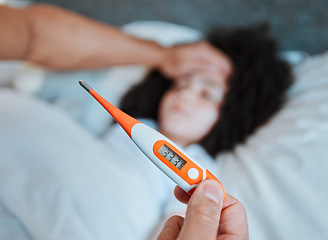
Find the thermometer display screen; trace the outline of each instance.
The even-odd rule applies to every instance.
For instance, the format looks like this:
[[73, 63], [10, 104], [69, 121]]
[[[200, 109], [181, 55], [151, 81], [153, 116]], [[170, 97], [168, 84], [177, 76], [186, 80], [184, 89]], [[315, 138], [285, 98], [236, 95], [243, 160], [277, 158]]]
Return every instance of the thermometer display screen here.
[[160, 154], [166, 159], [170, 162], [176, 167], [180, 170], [182, 169], [182, 168], [186, 163], [187, 162], [180, 157], [180, 156], [167, 146], [168, 145], [163, 144], [163, 146], [159, 149], [158, 153]]

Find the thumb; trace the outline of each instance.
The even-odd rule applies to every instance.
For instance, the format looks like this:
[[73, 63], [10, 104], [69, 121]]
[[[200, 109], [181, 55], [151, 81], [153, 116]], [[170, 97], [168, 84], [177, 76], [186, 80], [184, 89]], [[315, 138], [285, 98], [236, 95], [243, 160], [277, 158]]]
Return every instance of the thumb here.
[[220, 218], [223, 202], [223, 190], [221, 186], [217, 181], [213, 180], [206, 180], [201, 182], [191, 197], [189, 201], [185, 219], [183, 227], [180, 232], [179, 239], [186, 239], [190, 240], [197, 239], [216, 239], [217, 237]]

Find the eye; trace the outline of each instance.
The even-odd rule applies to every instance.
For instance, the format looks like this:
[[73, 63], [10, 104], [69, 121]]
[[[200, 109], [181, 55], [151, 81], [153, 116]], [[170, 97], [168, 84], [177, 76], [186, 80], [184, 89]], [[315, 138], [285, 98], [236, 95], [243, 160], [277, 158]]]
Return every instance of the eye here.
[[211, 102], [218, 103], [222, 100], [223, 96], [223, 92], [221, 88], [213, 88], [211, 89], [207, 88], [209, 89], [204, 89], [202, 93], [202, 97], [206, 100]]

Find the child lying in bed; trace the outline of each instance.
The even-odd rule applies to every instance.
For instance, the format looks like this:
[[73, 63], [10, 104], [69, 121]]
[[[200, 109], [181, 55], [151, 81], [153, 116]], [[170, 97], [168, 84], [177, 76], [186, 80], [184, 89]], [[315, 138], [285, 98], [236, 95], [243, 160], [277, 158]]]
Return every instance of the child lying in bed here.
[[[286, 91], [292, 83], [292, 76], [289, 65], [278, 57], [276, 42], [270, 37], [266, 26], [230, 29], [216, 29], [208, 34], [207, 39], [211, 44], [223, 52], [225, 61], [231, 68], [221, 74], [197, 73], [174, 79], [169, 79], [157, 71], [152, 71], [143, 82], [133, 88], [122, 100], [121, 109], [134, 117], [143, 118], [148, 118], [158, 121], [160, 131], [185, 147], [193, 143], [198, 143], [213, 157], [218, 153], [225, 150], [232, 150], [235, 145], [242, 142], [260, 126], [266, 123], [283, 105]], [[207, 107], [211, 107], [207, 114], [202, 112]], [[203, 132], [197, 135], [197, 131]], [[189, 136], [193, 134], [197, 136]]]
[[[279, 58], [274, 40], [270, 38], [267, 29], [260, 27], [239, 28], [230, 30], [215, 29], [207, 36], [209, 41], [222, 52], [222, 57], [230, 68], [218, 74], [199, 72], [175, 79], [166, 78], [159, 71], [151, 71], [142, 82], [132, 88], [122, 99], [121, 109], [136, 118], [142, 118], [145, 123], [155, 128], [172, 140], [182, 146], [199, 161], [209, 169], [213, 168], [213, 158], [220, 152], [233, 149], [237, 144], [241, 143], [259, 127], [267, 122], [283, 105], [286, 91], [292, 82], [291, 72], [288, 64]], [[152, 164], [147, 162], [137, 148], [135, 148], [129, 139], [119, 126], [114, 126], [105, 136], [105, 141], [109, 144], [109, 148], [116, 150], [122, 161], [130, 161], [142, 173], [145, 180], [158, 196], [157, 202], [162, 202], [166, 209], [161, 213], [166, 217], [184, 209], [178, 207], [176, 201], [169, 198], [172, 186], [170, 181], [163, 178], [162, 174]]]

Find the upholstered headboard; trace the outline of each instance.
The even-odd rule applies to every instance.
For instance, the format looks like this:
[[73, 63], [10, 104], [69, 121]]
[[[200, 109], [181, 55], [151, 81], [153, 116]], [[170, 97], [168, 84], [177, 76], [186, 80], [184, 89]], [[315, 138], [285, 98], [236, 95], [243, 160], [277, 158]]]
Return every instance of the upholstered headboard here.
[[328, 1], [324, 0], [235, 0], [229, 1], [207, 0], [167, 0], [163, 1], [159, 0], [95, 0], [34, 0], [33, 2], [54, 4], [75, 11], [92, 18], [118, 26], [139, 20], [156, 20], [170, 22], [195, 28], [204, 31], [217, 25], [231, 26], [247, 24], [262, 21], [268, 21], [272, 26], [272, 33], [280, 42], [281, 50], [300, 50], [305, 51], [311, 54], [319, 53], [328, 48], [328, 41]]

